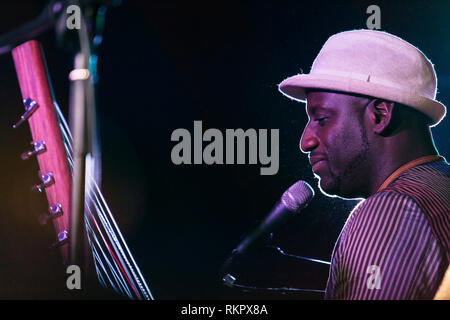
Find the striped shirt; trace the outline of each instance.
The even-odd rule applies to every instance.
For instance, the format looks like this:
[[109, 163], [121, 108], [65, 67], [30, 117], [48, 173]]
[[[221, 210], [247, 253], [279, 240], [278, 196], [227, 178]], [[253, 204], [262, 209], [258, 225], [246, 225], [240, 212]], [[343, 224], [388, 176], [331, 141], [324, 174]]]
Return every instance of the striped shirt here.
[[432, 299], [441, 282], [450, 260], [450, 165], [445, 161], [435, 161], [418, 165], [403, 171], [385, 187], [361, 202], [353, 209], [342, 230], [334, 249], [328, 282], [324, 299]]

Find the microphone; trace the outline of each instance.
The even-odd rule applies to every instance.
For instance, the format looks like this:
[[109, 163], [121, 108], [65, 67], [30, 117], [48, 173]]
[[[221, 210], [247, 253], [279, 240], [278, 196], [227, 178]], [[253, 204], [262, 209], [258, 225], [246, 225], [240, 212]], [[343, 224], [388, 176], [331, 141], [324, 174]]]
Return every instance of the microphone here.
[[[261, 224], [236, 247], [220, 269], [220, 273], [224, 274], [226, 270], [231, 264], [235, 257], [244, 253], [263, 235], [273, 231], [297, 214], [308, 205], [309, 201], [314, 197], [314, 191], [312, 188], [307, 182], [300, 180], [287, 189], [283, 194], [280, 200], [276, 203], [274, 207]], [[222, 281], [225, 285], [230, 287], [253, 288], [234, 284], [236, 279], [230, 274], [226, 274], [222, 279]], [[297, 257], [308, 260], [314, 260], [302, 257]], [[311, 291], [309, 290], [297, 289], [303, 291]], [[278, 248], [279, 251], [283, 254], [282, 250]]]
[[276, 204], [270, 213], [266, 217], [262, 223], [249, 235], [233, 250], [232, 255], [242, 254], [263, 235], [273, 231], [287, 221], [287, 220], [296, 215], [304, 208], [305, 208], [314, 195], [314, 191], [310, 185], [304, 181], [300, 180], [287, 189], [283, 194], [280, 200]]

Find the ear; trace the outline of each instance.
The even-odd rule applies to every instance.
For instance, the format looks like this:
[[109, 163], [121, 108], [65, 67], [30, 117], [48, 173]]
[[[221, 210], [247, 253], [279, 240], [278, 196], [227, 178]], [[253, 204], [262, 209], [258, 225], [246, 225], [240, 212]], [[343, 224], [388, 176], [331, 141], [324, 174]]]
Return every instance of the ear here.
[[395, 104], [396, 103], [378, 99], [374, 99], [368, 106], [367, 108], [369, 116], [370, 125], [371, 125], [374, 133], [381, 135], [386, 135], [390, 129], [393, 125], [393, 112]]

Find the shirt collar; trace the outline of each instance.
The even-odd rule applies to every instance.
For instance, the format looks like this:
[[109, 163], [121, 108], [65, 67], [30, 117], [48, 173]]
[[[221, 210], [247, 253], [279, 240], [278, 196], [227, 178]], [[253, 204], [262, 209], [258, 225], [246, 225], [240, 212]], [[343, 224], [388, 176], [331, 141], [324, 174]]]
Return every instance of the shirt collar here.
[[386, 187], [402, 173], [407, 170], [415, 166], [426, 163], [430, 162], [441, 161], [445, 161], [444, 157], [436, 155], [429, 155], [427, 156], [421, 157], [406, 163], [393, 172], [383, 183], [378, 189], [377, 192], [379, 192], [386, 188]]

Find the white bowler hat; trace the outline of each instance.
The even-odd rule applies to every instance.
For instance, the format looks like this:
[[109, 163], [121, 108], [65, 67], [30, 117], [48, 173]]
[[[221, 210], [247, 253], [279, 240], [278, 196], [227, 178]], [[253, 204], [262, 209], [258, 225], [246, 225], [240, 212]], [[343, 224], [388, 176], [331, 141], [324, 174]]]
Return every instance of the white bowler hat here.
[[414, 108], [429, 116], [432, 121], [431, 126], [437, 125], [447, 112], [444, 105], [436, 100], [437, 84], [436, 74], [433, 65], [419, 49], [398, 37], [382, 31], [366, 30], [355, 30], [338, 33], [332, 36], [326, 41], [313, 63], [309, 74], [300, 74], [287, 78], [279, 84], [279, 90], [285, 95], [293, 99], [304, 102], [306, 97], [305, 88], [325, 89], [365, 95], [400, 103]]

